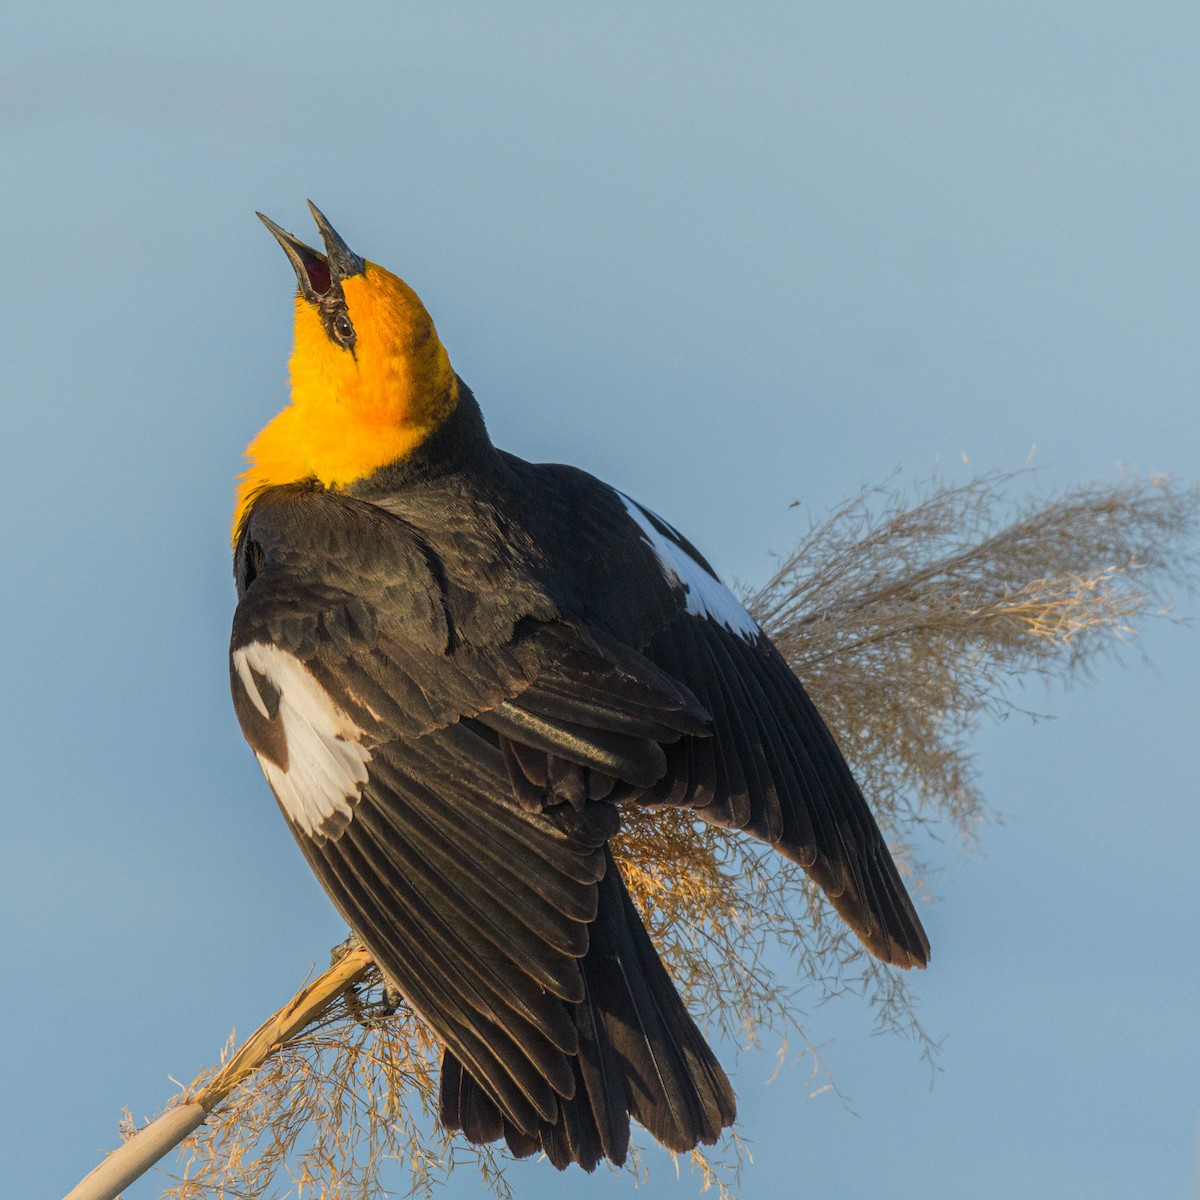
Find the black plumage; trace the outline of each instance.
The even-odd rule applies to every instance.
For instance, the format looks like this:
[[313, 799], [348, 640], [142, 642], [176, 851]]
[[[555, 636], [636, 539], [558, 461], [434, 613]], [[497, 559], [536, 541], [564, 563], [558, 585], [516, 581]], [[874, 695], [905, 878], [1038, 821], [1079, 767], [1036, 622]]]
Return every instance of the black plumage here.
[[231, 643], [233, 690], [239, 717], [311, 866], [383, 969], [444, 1041], [441, 1119], [478, 1143], [503, 1137], [518, 1156], [542, 1149], [556, 1166], [625, 1159], [631, 1116], [675, 1151], [713, 1141], [734, 1118], [733, 1090], [662, 966], [607, 849], [623, 804], [686, 806], [711, 823], [764, 840], [807, 869], [873, 954], [900, 966], [924, 965], [929, 945], [876, 824], [831, 734], [782, 657], [722, 588], [700, 555], [669, 526], [581, 470], [526, 462], [493, 448], [471, 394], [463, 384], [451, 417], [410, 456], [338, 491], [308, 482], [265, 488], [250, 507], [235, 548], [239, 601]]

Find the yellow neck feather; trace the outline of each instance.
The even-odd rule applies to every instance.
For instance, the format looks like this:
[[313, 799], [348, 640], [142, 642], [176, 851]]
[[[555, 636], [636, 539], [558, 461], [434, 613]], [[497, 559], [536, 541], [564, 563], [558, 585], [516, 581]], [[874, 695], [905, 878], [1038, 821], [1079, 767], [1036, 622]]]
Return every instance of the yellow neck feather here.
[[458, 400], [457, 379], [430, 317], [413, 291], [397, 277], [369, 263], [364, 274], [343, 281], [346, 304], [357, 335], [353, 354], [330, 340], [315, 306], [297, 296], [294, 349], [290, 362], [292, 402], [262, 430], [245, 451], [250, 466], [239, 481], [233, 526], [235, 540], [254, 497], [266, 487], [313, 478], [327, 488], [345, 487], [409, 455], [453, 413]]

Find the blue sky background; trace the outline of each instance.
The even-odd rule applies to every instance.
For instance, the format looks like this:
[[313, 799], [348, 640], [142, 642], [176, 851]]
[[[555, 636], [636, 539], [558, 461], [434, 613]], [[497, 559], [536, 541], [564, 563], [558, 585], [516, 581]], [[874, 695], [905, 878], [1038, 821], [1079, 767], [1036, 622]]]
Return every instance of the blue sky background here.
[[[148, 1115], [216, 1054], [232, 1024], [248, 1032], [343, 933], [291, 842], [230, 711], [225, 651], [234, 600], [225, 531], [241, 447], [284, 402], [292, 274], [253, 209], [303, 233], [311, 195], [358, 251], [404, 274], [426, 300], [459, 371], [476, 389], [497, 442], [527, 457], [576, 462], [620, 486], [679, 524], [727, 575], [758, 581], [802, 529], [794, 498], [818, 512], [901, 465], [908, 479], [1020, 465], [1036, 441], [1043, 490], [1135, 472], [1200, 473], [1199, 9], [1194, 3], [640, 4], [234, 4], [9, 5], [0, 21], [0, 205], [7, 241], [0, 393], [4, 660], [0, 737], [6, 822], [0, 878], [0, 1072], [7, 1101], [0, 1136], [6, 1195], [59, 1196], [113, 1143], [120, 1106]], [[977, 742], [986, 791], [1008, 824], [984, 831], [981, 856], [964, 861], [948, 846], [919, 1015], [944, 1046], [934, 1084], [909, 1043], [870, 1036], [866, 1010], [851, 1002], [814, 1011], [811, 1028], [857, 1116], [829, 1095], [809, 1100], [802, 1070], [768, 1084], [771, 1055], [743, 1059], [736, 1072], [742, 1124], [755, 1156], [746, 1197], [1183, 1197], [1200, 1195], [1197, 726], [1198, 633], [1159, 622], [1141, 640], [1154, 666], [1104, 664], [1092, 686], [1029, 695], [1058, 720], [988, 727]], [[513, 1169], [521, 1198], [628, 1196], [629, 1178], [561, 1176], [538, 1163]], [[692, 1196], [696, 1184], [654, 1157], [650, 1196]], [[128, 1200], [157, 1195], [154, 1177], [128, 1190]], [[479, 1194], [462, 1175], [446, 1195]]]

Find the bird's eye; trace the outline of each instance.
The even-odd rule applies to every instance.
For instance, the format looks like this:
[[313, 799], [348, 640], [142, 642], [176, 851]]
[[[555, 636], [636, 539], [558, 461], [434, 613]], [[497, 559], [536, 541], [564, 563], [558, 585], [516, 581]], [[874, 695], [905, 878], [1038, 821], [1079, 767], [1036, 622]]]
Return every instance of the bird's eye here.
[[333, 324], [334, 334], [343, 345], [348, 345], [354, 340], [355, 332], [349, 317], [344, 313], [339, 313], [335, 318]]

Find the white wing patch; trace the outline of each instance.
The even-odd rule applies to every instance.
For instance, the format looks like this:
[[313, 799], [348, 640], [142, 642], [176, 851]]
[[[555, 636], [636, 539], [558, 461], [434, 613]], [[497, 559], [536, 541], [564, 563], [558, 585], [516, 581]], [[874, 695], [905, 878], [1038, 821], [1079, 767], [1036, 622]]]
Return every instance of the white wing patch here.
[[350, 719], [297, 657], [275, 646], [258, 641], [238, 649], [233, 656], [234, 666], [251, 702], [270, 721], [269, 708], [256, 686], [253, 671], [266, 678], [279, 695], [278, 711], [274, 719], [282, 723], [287, 752], [286, 770], [260, 753], [256, 755], [270, 785], [290, 820], [309, 836], [327, 833], [330, 825], [344, 826], [367, 780], [370, 751], [360, 743], [364, 732]]
[[662, 533], [647, 516], [647, 511], [624, 494], [618, 493], [631, 517], [639, 526], [654, 552], [666, 576], [675, 584], [685, 588], [687, 612], [716, 621], [748, 641], [754, 642], [760, 634], [760, 629], [731, 591], [703, 567], [679, 544]]

